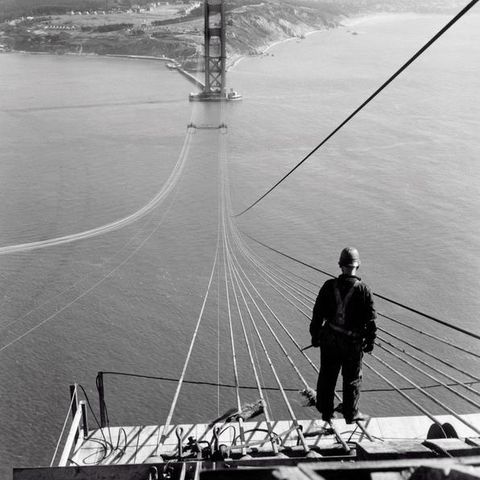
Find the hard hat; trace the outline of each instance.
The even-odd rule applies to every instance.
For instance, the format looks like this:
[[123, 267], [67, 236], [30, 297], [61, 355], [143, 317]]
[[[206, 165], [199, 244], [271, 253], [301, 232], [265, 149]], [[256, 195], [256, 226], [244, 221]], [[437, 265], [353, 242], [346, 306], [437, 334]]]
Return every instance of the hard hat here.
[[359, 253], [357, 249], [353, 247], [345, 247], [341, 252], [339, 260], [339, 266], [358, 267], [360, 266], [360, 258]]

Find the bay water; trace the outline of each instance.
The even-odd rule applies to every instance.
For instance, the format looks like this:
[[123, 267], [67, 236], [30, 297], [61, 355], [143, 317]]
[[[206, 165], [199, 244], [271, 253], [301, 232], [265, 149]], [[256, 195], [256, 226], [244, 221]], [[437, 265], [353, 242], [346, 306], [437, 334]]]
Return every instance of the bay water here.
[[[0, 436], [1, 478], [10, 478], [12, 466], [48, 465], [68, 407], [68, 384], [82, 384], [96, 409], [95, 374], [100, 370], [179, 378], [212, 269], [218, 226], [219, 136], [225, 144], [233, 209], [237, 214], [253, 202], [307, 154], [447, 21], [446, 16], [409, 14], [368, 17], [337, 28], [279, 44], [261, 56], [243, 59], [228, 74], [228, 84], [244, 95], [244, 101], [221, 106], [188, 103], [191, 84], [160, 62], [115, 58], [10, 54], [0, 55], [0, 254], [0, 362]], [[480, 104], [479, 99], [480, 15], [473, 13], [460, 21], [402, 75], [258, 205], [234, 221], [256, 252], [301, 273], [320, 286], [325, 276], [295, 266], [255, 243], [252, 238], [335, 275], [339, 251], [346, 245], [356, 245], [362, 257], [361, 277], [378, 293], [478, 334], [480, 252]], [[108, 376], [106, 380], [108, 412], [114, 425], [163, 423], [174, 393], [175, 382]], [[186, 379], [232, 384], [233, 380], [227, 334], [224, 306], [208, 307]], [[173, 421], [203, 423], [234, 404], [233, 389], [189, 384], [185, 386]], [[155, 209], [121, 229], [45, 248], [7, 252], [7, 247], [75, 235], [108, 224], [138, 211], [155, 197], [183, 154], [187, 161], [173, 192]], [[390, 391], [380, 391], [385, 384], [366, 373], [363, 408], [375, 415], [418, 414]], [[476, 341], [379, 301], [378, 310], [479, 352]], [[300, 343], [309, 344], [306, 321], [285, 307], [286, 315]], [[187, 133], [187, 123], [214, 124], [220, 119], [228, 124], [227, 134], [206, 128]], [[239, 348], [243, 384], [254, 384], [244, 349]], [[379, 318], [380, 325], [406, 336], [407, 332]], [[294, 405], [303, 418], [315, 418], [316, 412]], [[464, 368], [478, 372], [478, 364], [467, 355]], [[286, 386], [296, 387], [280, 359]], [[262, 378], [267, 386], [275, 382], [265, 366]], [[308, 372], [308, 382], [315, 383], [315, 372]], [[438, 345], [425, 341], [426, 347], [442, 350]], [[474, 411], [462, 403], [460, 413]], [[277, 418], [287, 418], [279, 405]]]

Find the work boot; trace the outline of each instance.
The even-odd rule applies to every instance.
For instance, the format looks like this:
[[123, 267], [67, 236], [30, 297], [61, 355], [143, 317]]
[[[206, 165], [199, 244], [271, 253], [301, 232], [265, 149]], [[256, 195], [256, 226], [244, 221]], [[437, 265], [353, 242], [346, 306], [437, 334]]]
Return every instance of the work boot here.
[[348, 424], [352, 424], [359, 421], [366, 421], [369, 417], [369, 416], [358, 411], [352, 418], [346, 417], [345, 419], [345, 423]]
[[324, 414], [322, 414], [322, 420], [326, 422], [330, 422], [335, 418], [335, 414], [333, 411], [332, 414], [328, 415]]

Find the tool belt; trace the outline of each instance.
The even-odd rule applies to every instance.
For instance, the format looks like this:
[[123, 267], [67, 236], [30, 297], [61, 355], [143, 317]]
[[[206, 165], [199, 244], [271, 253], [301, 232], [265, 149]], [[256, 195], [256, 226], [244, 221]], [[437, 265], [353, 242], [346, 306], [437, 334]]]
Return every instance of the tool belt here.
[[359, 333], [351, 330], [348, 330], [344, 328], [334, 324], [327, 322], [326, 325], [327, 326], [333, 330], [337, 332], [345, 335], [349, 337], [357, 339], [361, 339], [362, 337], [363, 336]]

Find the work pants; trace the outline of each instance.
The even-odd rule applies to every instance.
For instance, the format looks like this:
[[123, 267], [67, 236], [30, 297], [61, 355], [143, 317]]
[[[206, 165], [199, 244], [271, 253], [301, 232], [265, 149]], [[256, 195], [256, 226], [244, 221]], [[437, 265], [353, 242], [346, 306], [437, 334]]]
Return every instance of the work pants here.
[[343, 383], [343, 413], [346, 420], [351, 420], [358, 412], [358, 406], [362, 376], [362, 363], [363, 353], [360, 339], [353, 338], [325, 327], [320, 340], [321, 362], [317, 386], [317, 408], [322, 414], [322, 419], [328, 421], [333, 417], [334, 409], [334, 397], [336, 384], [340, 369], [342, 369]]

